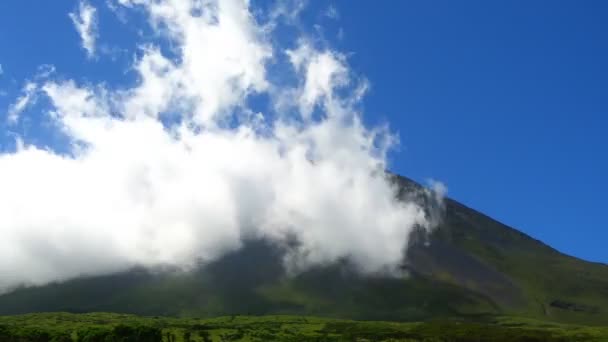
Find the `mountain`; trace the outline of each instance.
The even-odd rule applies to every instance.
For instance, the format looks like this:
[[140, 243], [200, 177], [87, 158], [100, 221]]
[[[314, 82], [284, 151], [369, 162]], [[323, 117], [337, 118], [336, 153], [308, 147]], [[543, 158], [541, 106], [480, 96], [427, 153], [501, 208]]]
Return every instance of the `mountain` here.
[[[286, 276], [281, 261], [282, 251], [270, 242], [262, 240], [251, 240], [241, 249], [195, 271], [186, 273], [174, 270], [154, 271], [139, 269], [112, 275], [81, 278], [39, 287], [20, 288], [0, 296], [0, 315], [47, 311], [87, 312], [100, 311], [150, 315], [213, 316], [237, 314], [300, 314], [357, 319], [392, 320], [422, 320], [440, 317], [467, 317], [472, 319], [497, 315], [511, 315], [565, 323], [608, 324], [608, 265], [588, 262], [564, 254], [525, 234], [492, 219], [451, 199], [445, 199], [441, 224], [429, 235], [419, 234], [413, 237], [403, 264], [403, 277], [360, 276], [347, 261], [315, 268], [294, 276]], [[393, 176], [400, 189], [400, 196], [426, 202], [419, 185], [403, 177]]]

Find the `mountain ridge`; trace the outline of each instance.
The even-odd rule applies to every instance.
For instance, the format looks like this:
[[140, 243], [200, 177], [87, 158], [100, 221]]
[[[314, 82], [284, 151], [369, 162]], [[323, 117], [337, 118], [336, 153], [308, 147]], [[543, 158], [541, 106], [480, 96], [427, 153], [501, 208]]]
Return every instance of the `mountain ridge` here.
[[[431, 233], [418, 239], [414, 236], [405, 256], [403, 270], [407, 274], [402, 277], [362, 276], [346, 262], [315, 267], [296, 276], [287, 276], [281, 262], [282, 251], [276, 245], [262, 239], [246, 241], [243, 249], [228, 254], [206, 266], [187, 273], [175, 271], [164, 272], [136, 269], [112, 275], [88, 277], [37, 287], [21, 288], [0, 296], [0, 314], [14, 314], [45, 311], [87, 312], [106, 311], [151, 315], [202, 316], [206, 317], [235, 314], [301, 314], [358, 319], [393, 320], [422, 320], [440, 317], [476, 317], [498, 315], [514, 315], [564, 323], [608, 324], [608, 268], [605, 264], [589, 262], [561, 253], [543, 242], [447, 197], [443, 203], [443, 220]], [[399, 175], [389, 175], [399, 188], [399, 197], [425, 201], [427, 206], [438, 205], [425, 197], [419, 184]]]

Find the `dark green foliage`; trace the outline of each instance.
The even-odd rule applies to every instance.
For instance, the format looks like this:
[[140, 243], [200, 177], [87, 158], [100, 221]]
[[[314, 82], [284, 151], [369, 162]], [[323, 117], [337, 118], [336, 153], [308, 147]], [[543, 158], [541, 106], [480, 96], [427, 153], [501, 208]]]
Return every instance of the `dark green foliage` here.
[[568, 342], [572, 341], [591, 342], [608, 341], [608, 328], [553, 324], [513, 317], [483, 317], [473, 320], [443, 320], [423, 322], [402, 323], [379, 321], [355, 321], [296, 316], [233, 316], [205, 319], [157, 317], [153, 318], [104, 313], [82, 314], [50, 313], [19, 316], [0, 316], [0, 342], [66, 342], [71, 341], [106, 342], [123, 341], [146, 342], [186, 342], [255, 341], [259, 342], [276, 341], [308, 342], [319, 341], [348, 341], [459, 342], [481, 341], [504, 342], [518, 341], [527, 342]]
[[507, 342], [514, 341], [543, 342], [568, 342], [567, 338], [555, 332], [528, 328], [512, 328], [494, 325], [465, 322], [431, 322], [418, 325], [411, 329], [405, 330], [398, 326], [383, 326], [379, 324], [356, 324], [339, 322], [326, 325], [325, 331], [338, 335], [349, 340], [365, 339], [372, 340], [401, 340], [424, 341], [443, 341], [458, 342], [481, 341]]
[[24, 341], [33, 342], [69, 342], [73, 340], [68, 333], [63, 331], [59, 331], [55, 329], [48, 329], [36, 326], [22, 326], [0, 325], [0, 341], [5, 342], [26, 342]]
[[122, 324], [115, 327], [112, 332], [112, 341], [123, 342], [133, 341], [148, 342], [162, 341], [162, 333], [161, 329], [154, 327], [139, 325], [140, 326], [124, 325]]
[[488, 325], [471, 323], [436, 322], [421, 325], [412, 330], [411, 337], [417, 339], [432, 337], [439, 340], [458, 342], [477, 341], [485, 341], [504, 342], [515, 341], [538, 342], [568, 342], [568, 339], [560, 334], [549, 331], [525, 328], [514, 328], [492, 325]]
[[[120, 324], [113, 327], [108, 325], [87, 324], [83, 327], [78, 328], [69, 325], [57, 326], [49, 325], [26, 319], [19, 322], [21, 324], [4, 325], [0, 326], [0, 341], [5, 342], [70, 342], [74, 341], [81, 342], [127, 342], [131, 341], [144, 342], [151, 342], [162, 341], [162, 330], [158, 327], [136, 324]], [[8, 320], [5, 316], [3, 319]]]
[[85, 329], [78, 330], [77, 335], [77, 342], [104, 342], [108, 340], [112, 332], [110, 328], [102, 328], [94, 326], [95, 327], [89, 327]]
[[120, 324], [113, 328], [107, 327], [91, 326], [84, 329], [78, 329], [76, 341], [81, 342], [108, 342], [112, 341], [123, 342], [133, 341], [146, 342], [154, 342], [162, 340], [162, 331], [160, 328], [141, 325], [130, 325]]

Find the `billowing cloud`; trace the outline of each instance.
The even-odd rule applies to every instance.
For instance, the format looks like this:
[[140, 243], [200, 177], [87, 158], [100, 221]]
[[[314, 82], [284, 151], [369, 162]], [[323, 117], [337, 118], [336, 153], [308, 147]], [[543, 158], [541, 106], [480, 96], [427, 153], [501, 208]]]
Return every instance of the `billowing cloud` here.
[[[42, 284], [83, 275], [111, 273], [137, 265], [151, 267], [169, 265], [187, 268], [201, 261], [211, 261], [241, 246], [244, 237], [268, 238], [279, 244], [296, 239], [298, 244], [291, 246], [284, 263], [295, 270], [348, 257], [363, 272], [391, 271], [401, 262], [410, 232], [416, 227], [432, 228], [433, 218], [415, 202], [395, 201], [396, 191], [386, 177], [386, 154], [396, 140], [386, 127], [366, 127], [361, 121], [360, 103], [368, 82], [352, 73], [343, 54], [327, 49], [319, 49], [300, 36], [291, 47], [276, 46], [270, 24], [257, 22], [247, 1], [119, 0], [120, 7], [145, 10], [151, 26], [176, 47], [177, 57], [163, 54], [161, 47], [148, 43], [139, 47], [140, 53], [133, 66], [140, 79], [134, 87], [120, 88], [86, 84], [65, 77], [54, 79], [51, 74], [31, 87], [50, 101], [49, 117], [71, 142], [69, 154], [40, 148], [25, 141], [13, 152], [0, 154], [0, 291], [21, 284]], [[253, 95], [266, 95], [272, 104], [266, 113], [255, 110], [249, 103]], [[296, 81], [290, 82], [272, 73], [291, 74]]]
[[97, 24], [96, 9], [85, 0], [81, 0], [76, 12], [69, 13], [69, 16], [80, 36], [83, 49], [86, 51], [88, 57], [93, 57], [95, 53], [97, 34]]

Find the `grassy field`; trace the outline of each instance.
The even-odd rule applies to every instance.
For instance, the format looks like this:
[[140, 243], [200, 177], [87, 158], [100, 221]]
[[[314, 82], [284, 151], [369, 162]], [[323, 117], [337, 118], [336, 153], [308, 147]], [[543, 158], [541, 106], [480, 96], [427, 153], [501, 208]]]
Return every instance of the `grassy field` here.
[[353, 321], [301, 316], [230, 316], [208, 319], [156, 317], [145, 317], [130, 315], [106, 313], [74, 314], [64, 313], [42, 313], [14, 316], [0, 316], [0, 341], [58, 341], [165, 341], [169, 342], [184, 341], [364, 341], [448, 341], [452, 342], [467, 341], [598, 341], [608, 341], [608, 327], [596, 327], [558, 324], [519, 318], [507, 317], [486, 318], [475, 322], [450, 320], [404, 323], [376, 321]]

